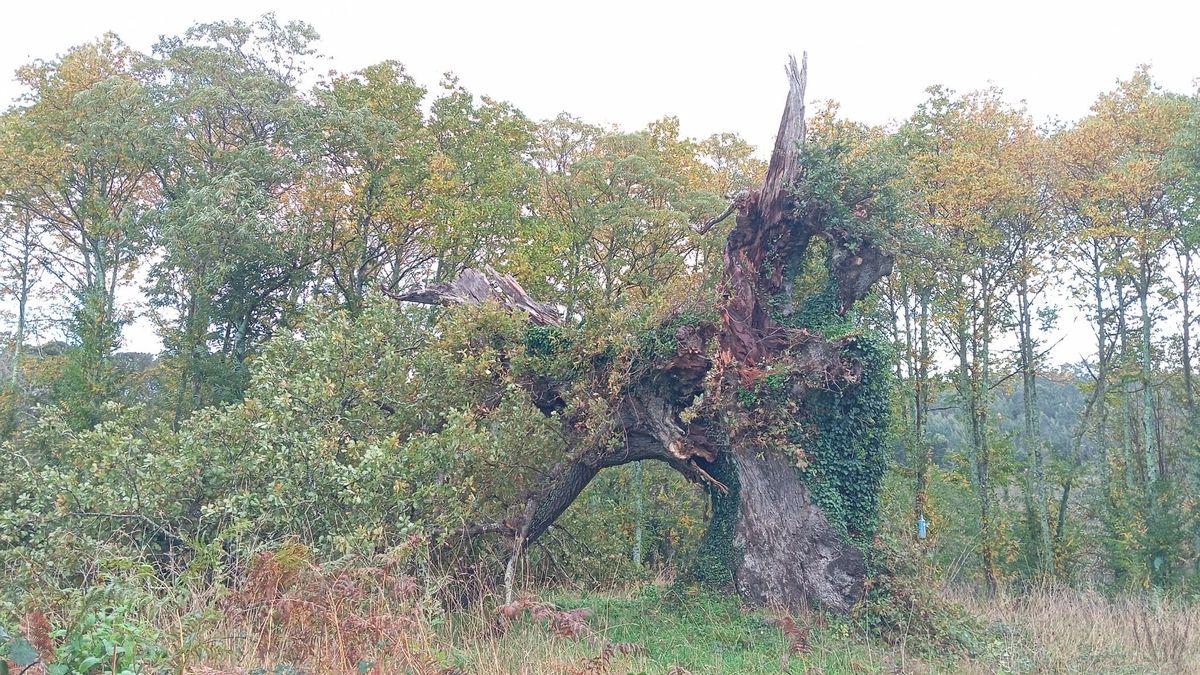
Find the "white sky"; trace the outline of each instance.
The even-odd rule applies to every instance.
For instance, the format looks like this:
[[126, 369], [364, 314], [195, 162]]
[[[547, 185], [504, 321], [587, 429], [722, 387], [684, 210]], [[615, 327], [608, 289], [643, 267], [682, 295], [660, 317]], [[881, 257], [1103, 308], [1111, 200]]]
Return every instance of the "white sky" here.
[[[509, 101], [537, 120], [565, 110], [590, 121], [636, 128], [667, 114], [679, 116], [685, 133], [696, 136], [732, 130], [763, 149], [770, 147], [786, 90], [782, 67], [789, 52], [809, 51], [809, 96], [840, 101], [843, 115], [872, 124], [905, 118], [924, 97], [925, 86], [942, 83], [962, 92], [992, 84], [1003, 87], [1012, 101], [1025, 100], [1034, 118], [1072, 120], [1085, 114], [1096, 95], [1147, 62], [1159, 84], [1176, 91], [1191, 92], [1200, 73], [1200, 2], [1150, 0], [1117, 3], [1009, 0], [941, 2], [669, 2], [606, 0], [601, 2], [437, 1], [379, 3], [294, 0], [288, 3], [242, 0], [111, 2], [8, 2], [0, 28], [0, 101], [9, 102], [18, 92], [11, 71], [34, 58], [49, 58], [111, 29], [136, 49], [147, 50], [161, 34], [178, 34], [197, 21], [256, 17], [272, 9], [282, 18], [307, 20], [321, 35], [320, 51], [329, 57], [323, 68], [351, 71], [385, 59], [401, 60], [418, 80], [432, 89], [445, 71], [454, 71], [469, 90]], [[158, 345], [147, 323], [141, 321], [126, 332], [127, 349], [150, 350]], [[1056, 350], [1057, 359], [1069, 360], [1086, 351], [1091, 338], [1083, 335]]]

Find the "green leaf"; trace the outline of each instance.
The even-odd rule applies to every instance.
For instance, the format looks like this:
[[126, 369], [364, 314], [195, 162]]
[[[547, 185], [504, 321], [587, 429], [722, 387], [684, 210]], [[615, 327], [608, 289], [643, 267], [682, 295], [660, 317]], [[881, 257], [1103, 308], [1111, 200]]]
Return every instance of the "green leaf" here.
[[18, 665], [23, 667], [31, 665], [39, 660], [38, 652], [28, 640], [23, 637], [14, 641], [10, 649], [9, 655], [10, 659]]

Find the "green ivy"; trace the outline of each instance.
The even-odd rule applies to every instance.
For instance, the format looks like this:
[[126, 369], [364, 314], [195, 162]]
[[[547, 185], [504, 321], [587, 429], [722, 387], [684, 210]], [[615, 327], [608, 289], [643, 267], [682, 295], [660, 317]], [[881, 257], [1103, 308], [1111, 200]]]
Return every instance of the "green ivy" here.
[[525, 344], [528, 354], [535, 356], [547, 356], [562, 352], [571, 348], [573, 340], [565, 334], [563, 328], [556, 326], [543, 326], [529, 323], [525, 331]]
[[880, 487], [888, 459], [886, 436], [890, 413], [890, 390], [889, 349], [884, 341], [873, 335], [864, 335], [855, 338], [846, 348], [847, 355], [861, 363], [863, 368], [862, 381], [855, 386], [823, 391], [806, 402], [806, 414], [815, 433], [810, 434], [805, 447], [809, 460], [801, 475], [830, 520], [841, 525], [850, 535], [868, 537], [875, 529]]
[[711, 308], [690, 308], [680, 312], [668, 321], [662, 322], [639, 333], [637, 337], [639, 355], [646, 358], [665, 358], [673, 356], [678, 352], [679, 347], [676, 335], [679, 329], [684, 326], [698, 326], [705, 323], [715, 323], [719, 318], [715, 310]]
[[[804, 296], [796, 310], [789, 315], [776, 314], [776, 321], [793, 328], [801, 328], [820, 333], [828, 341], [845, 341], [844, 355], [862, 365], [862, 377], [859, 383], [816, 391], [804, 400], [799, 423], [780, 415], [788, 441], [805, 454], [801, 477], [831, 521], [855, 538], [868, 537], [874, 531], [881, 483], [887, 464], [886, 438], [890, 413], [892, 354], [887, 342], [875, 332], [864, 330], [856, 312], [841, 313], [838, 278], [832, 273], [834, 248], [814, 244], [797, 266], [795, 295]], [[770, 373], [752, 392], [738, 391], [738, 400], [745, 408], [758, 404], [781, 403], [787, 392], [785, 373]], [[789, 304], [794, 298], [780, 296], [772, 300], [776, 308]], [[839, 212], [839, 223], [853, 217]]]
[[705, 585], [721, 588], [728, 588], [733, 584], [735, 572], [741, 564], [744, 551], [733, 543], [734, 535], [740, 508], [740, 484], [734, 458], [731, 452], [725, 450], [720, 453], [715, 461], [707, 466], [708, 473], [727, 487], [728, 491], [724, 493], [714, 487], [709, 487], [712, 511], [709, 527], [700, 543], [687, 580]]

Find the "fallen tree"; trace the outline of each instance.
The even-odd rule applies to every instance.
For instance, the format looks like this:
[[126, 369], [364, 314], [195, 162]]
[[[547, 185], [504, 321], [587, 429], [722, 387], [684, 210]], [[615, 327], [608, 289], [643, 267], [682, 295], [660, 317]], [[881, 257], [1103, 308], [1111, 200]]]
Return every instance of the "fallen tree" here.
[[[609, 401], [611, 434], [599, 441], [568, 407], [569, 388], [600, 377], [536, 377], [526, 380], [531, 399], [542, 413], [559, 419], [566, 444], [562, 458], [546, 472], [506, 521], [469, 526], [462, 534], [504, 533], [512, 542], [507, 581], [521, 552], [538, 540], [602, 469], [640, 460], [660, 460], [708, 490], [712, 501], [711, 521], [690, 574], [697, 581], [733, 587], [747, 601], [793, 607], [814, 603], [846, 611], [863, 595], [866, 570], [862, 543], [871, 536], [883, 461], [882, 440], [887, 408], [887, 371], [880, 347], [855, 325], [850, 312], [877, 280], [891, 271], [893, 258], [868, 235], [846, 227], [819, 190], [807, 190], [803, 156], [806, 68], [792, 59], [787, 69], [790, 87], [774, 150], [761, 189], [737, 196], [727, 213], [702, 225], [705, 232], [727, 215], [737, 214], [725, 245], [719, 301], [713, 311], [673, 317], [656, 328], [669, 348], [641, 352], [617, 391], [596, 392]], [[541, 334], [570, 331], [556, 307], [534, 300], [514, 278], [489, 269], [464, 271], [454, 282], [421, 285], [392, 295], [398, 300], [433, 305], [493, 304], [526, 317]], [[823, 281], [817, 288], [797, 289], [801, 275]], [[852, 206], [858, 217], [871, 207], [868, 196]], [[586, 371], [613, 367], [602, 359], [584, 366]]]

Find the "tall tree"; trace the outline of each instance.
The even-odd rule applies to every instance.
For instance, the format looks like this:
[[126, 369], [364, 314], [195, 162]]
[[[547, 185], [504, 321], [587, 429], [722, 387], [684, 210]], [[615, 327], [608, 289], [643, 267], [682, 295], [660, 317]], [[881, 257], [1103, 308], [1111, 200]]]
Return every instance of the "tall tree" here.
[[1164, 255], [1171, 240], [1172, 213], [1168, 206], [1168, 183], [1163, 179], [1166, 157], [1186, 109], [1184, 101], [1160, 93], [1143, 67], [1131, 79], [1120, 82], [1115, 90], [1101, 96], [1093, 107], [1093, 114], [1080, 123], [1081, 128], [1094, 126], [1106, 141], [1100, 150], [1104, 170], [1096, 176], [1088, 209], [1092, 219], [1120, 233], [1128, 243], [1121, 260], [1136, 297], [1139, 312], [1138, 375], [1141, 403], [1140, 427], [1137, 436], [1139, 455], [1136, 459], [1141, 469], [1140, 483], [1151, 492], [1162, 468], [1162, 458], [1155, 448], [1154, 393], [1154, 347], [1152, 295], [1164, 272]]
[[320, 157], [306, 181], [304, 202], [322, 231], [323, 274], [346, 307], [355, 313], [361, 310], [367, 291], [378, 286], [390, 291], [421, 279], [429, 270], [435, 256], [427, 241], [431, 231], [427, 212], [434, 136], [425, 124], [421, 104], [426, 92], [396, 62], [373, 65], [354, 75], [339, 77], [317, 90], [320, 130], [312, 140], [319, 145], [313, 152]]
[[1181, 126], [1170, 151], [1166, 168], [1171, 211], [1178, 224], [1172, 243], [1179, 280], [1179, 296], [1181, 316], [1181, 364], [1186, 403], [1190, 417], [1195, 421], [1198, 413], [1194, 366], [1195, 348], [1193, 344], [1195, 316], [1193, 293], [1199, 281], [1197, 255], [1200, 250], [1200, 95], [1191, 97], [1190, 112]]
[[8, 383], [10, 387], [16, 386], [21, 369], [25, 343], [28, 338], [34, 291], [43, 275], [42, 262], [36, 252], [44, 234], [39, 222], [24, 212], [8, 213], [0, 212], [0, 271], [3, 275], [3, 285], [4, 295], [11, 298], [16, 307], [9, 361]]
[[608, 132], [564, 115], [540, 126], [534, 161], [538, 168], [540, 189], [535, 211], [546, 234], [544, 254], [547, 280], [573, 317], [583, 305], [594, 311], [642, 302], [663, 285], [675, 282], [713, 260], [712, 251], [705, 252], [705, 239], [694, 227], [724, 207], [727, 195], [743, 188], [754, 176], [755, 168], [749, 146], [730, 134], [700, 143], [680, 136], [678, 119], [662, 119], [635, 133]]
[[1175, 179], [1168, 153], [1188, 107], [1184, 100], [1159, 92], [1145, 67], [1097, 100], [1090, 115], [1058, 135], [1055, 141], [1058, 166], [1057, 192], [1070, 233], [1068, 255], [1080, 293], [1088, 296], [1097, 336], [1097, 366], [1089, 410], [1094, 410], [1098, 440], [1105, 445], [1111, 391], [1116, 396], [1114, 413], [1120, 423], [1112, 443], [1120, 452], [1110, 452], [1105, 463], [1112, 561], [1121, 581], [1139, 584], [1156, 575], [1150, 570], [1171, 568], [1145, 533], [1158, 531], [1155, 503], [1162, 491], [1161, 477], [1168, 464], [1159, 422], [1162, 411], [1157, 370], [1161, 354], [1154, 327], [1164, 319], [1157, 299], [1166, 286], [1170, 248], [1179, 231], [1179, 212], [1172, 207], [1171, 194]]
[[1038, 376], [1043, 367], [1042, 346], [1035, 333], [1035, 315], [1039, 315], [1039, 326], [1049, 314], [1039, 312], [1038, 302], [1045, 302], [1045, 293], [1057, 272], [1054, 258], [1050, 255], [1051, 235], [1052, 187], [1047, 169], [1048, 145], [1025, 114], [1014, 119], [1011, 151], [1006, 158], [1011, 176], [1008, 212], [1000, 224], [1014, 247], [1015, 298], [1018, 345], [1018, 365], [1022, 377], [1023, 423], [1022, 443], [1027, 464], [1026, 485], [1034, 528], [1032, 547], [1040, 575], [1048, 579], [1056, 574], [1046, 479], [1047, 447], [1041, 428], [1041, 410], [1038, 403]]
[[980, 509], [982, 570], [986, 586], [993, 593], [997, 586], [996, 547], [998, 530], [993, 478], [995, 445], [993, 407], [996, 361], [995, 340], [1012, 323], [1008, 299], [1014, 288], [1020, 244], [1017, 234], [1022, 192], [1021, 169], [1015, 158], [1032, 131], [1024, 112], [1004, 105], [1000, 90], [990, 89], [956, 98], [943, 88], [931, 88], [929, 98], [906, 124], [910, 179], [921, 214], [946, 246], [937, 294], [938, 314], [947, 345], [958, 362], [955, 384], [969, 434], [971, 471]]
[[427, 236], [434, 260], [432, 275], [439, 281], [452, 280], [462, 270], [491, 264], [503, 266], [518, 244], [530, 241], [532, 233], [526, 228], [534, 175], [528, 160], [533, 141], [533, 124], [511, 104], [485, 96], [477, 97], [461, 85], [455, 76], [447, 75], [442, 84], [443, 92], [433, 101], [427, 126], [433, 138], [433, 149], [425, 192], [429, 195], [424, 211], [432, 227]]
[[152, 103], [144, 84], [134, 70], [141, 56], [110, 34], [96, 42], [77, 47], [53, 61], [37, 61], [18, 70], [18, 79], [27, 89], [5, 128], [0, 165], [5, 200], [18, 219], [37, 223], [47, 233], [37, 243], [46, 271], [60, 283], [72, 300], [73, 314], [67, 330], [76, 345], [68, 370], [58, 384], [60, 395], [73, 408], [75, 423], [86, 426], [99, 420], [101, 402], [114, 396], [117, 376], [109, 358], [119, 343], [122, 318], [117, 305], [118, 291], [128, 282], [148, 244], [145, 216], [157, 197], [150, 176], [149, 150], [159, 144], [152, 121]]
[[150, 291], [153, 302], [176, 316], [163, 327], [165, 352], [177, 363], [178, 381], [174, 406], [176, 419], [209, 403], [236, 399], [245, 385], [245, 360], [256, 342], [266, 339], [305, 283], [315, 256], [308, 216], [298, 211], [296, 193], [301, 174], [296, 145], [310, 110], [294, 89], [310, 58], [315, 32], [303, 23], [280, 24], [269, 14], [253, 23], [235, 22], [196, 25], [179, 37], [165, 38], [154, 47], [156, 60], [147, 65], [154, 74], [155, 122], [163, 140], [154, 153], [152, 166], [161, 201], [153, 220], [160, 259], [152, 270]]

